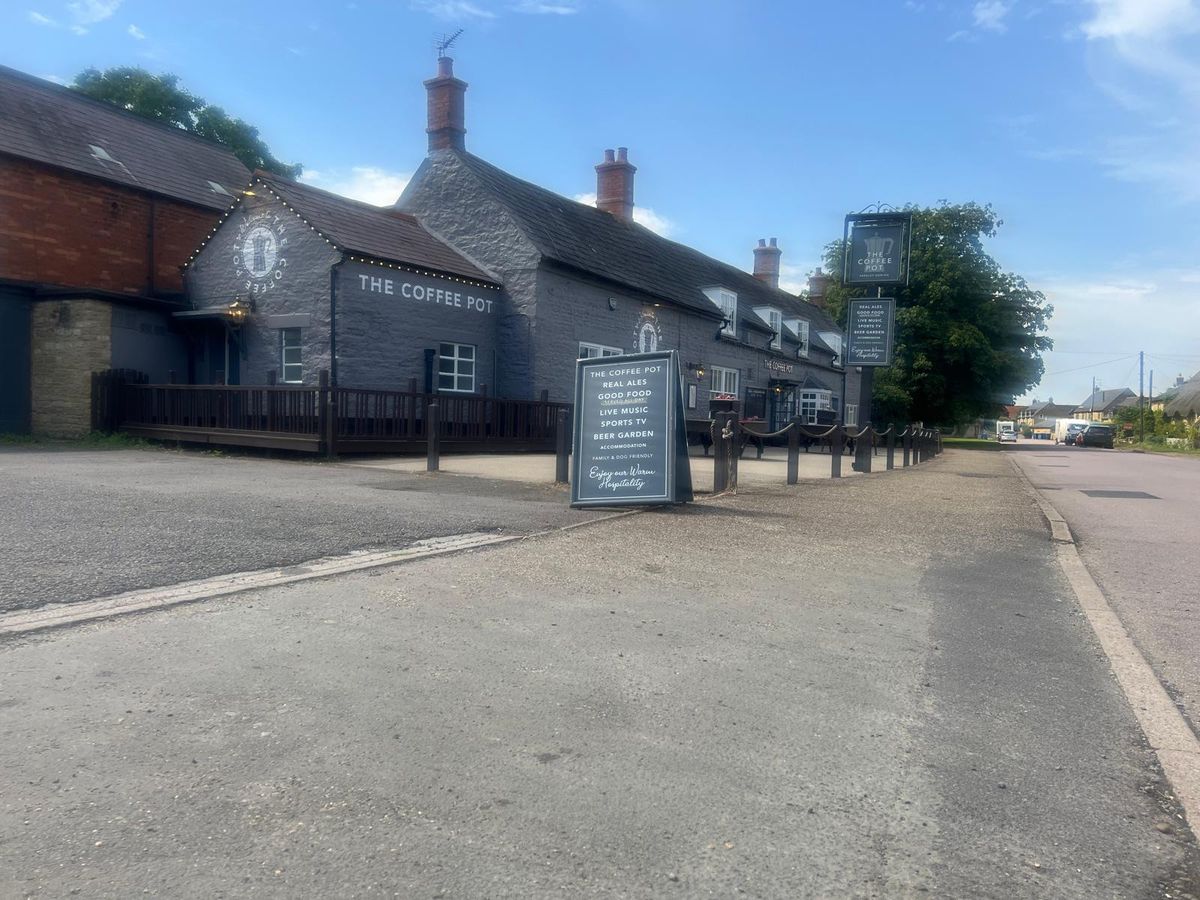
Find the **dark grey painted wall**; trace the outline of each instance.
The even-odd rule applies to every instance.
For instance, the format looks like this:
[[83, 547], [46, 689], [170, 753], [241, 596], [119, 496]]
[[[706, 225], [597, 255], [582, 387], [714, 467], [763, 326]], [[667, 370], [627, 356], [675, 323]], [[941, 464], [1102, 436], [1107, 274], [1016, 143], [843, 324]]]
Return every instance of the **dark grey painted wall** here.
[[30, 381], [31, 343], [30, 318], [31, 300], [28, 292], [0, 287], [0, 433], [27, 434], [30, 429], [31, 404]]
[[[630, 353], [636, 349], [636, 330], [645, 317], [656, 321], [661, 335], [660, 349], [679, 349], [685, 378], [698, 386], [696, 415], [705, 415], [711, 386], [710, 370], [701, 381], [686, 366], [691, 363], [739, 369], [741, 393], [747, 388], [766, 388], [773, 374], [765, 368], [768, 358], [793, 365], [794, 373], [782, 377], [800, 382], [809, 370], [841, 397], [843, 371], [831, 368], [832, 354], [813, 348], [808, 359], [797, 359], [796, 344], [786, 338], [780, 351], [768, 351], [769, 335], [739, 327], [739, 342], [717, 337], [721, 322], [668, 304], [655, 306], [654, 299], [626, 289], [610, 287], [585, 275], [546, 264], [504, 207], [497, 203], [452, 151], [432, 152], [411, 180], [398, 206], [422, 218], [422, 223], [502, 281], [506, 292], [497, 337], [503, 359], [498, 386], [506, 396], [529, 397], [547, 389], [552, 400], [571, 400], [578, 343], [583, 341], [622, 348]], [[811, 322], [811, 334], [815, 336], [820, 325]], [[857, 374], [850, 372], [851, 383], [857, 385]], [[786, 318], [794, 313], [781, 310]]]
[[188, 348], [186, 339], [179, 333], [168, 315], [160, 312], [114, 305], [112, 317], [112, 367], [133, 369], [146, 373], [151, 383], [162, 384], [168, 382], [169, 372], [174, 371], [180, 381], [186, 381], [188, 374]]
[[489, 394], [496, 395], [497, 331], [504, 299], [499, 290], [448, 279], [424, 277], [381, 265], [349, 261], [338, 267], [335, 318], [339, 384], [349, 387], [384, 389], [407, 389], [410, 379], [415, 378], [419, 390], [424, 388], [425, 349], [436, 350], [442, 340], [476, 346], [476, 391], [486, 384]]
[[[189, 298], [194, 307], [225, 306], [239, 296], [253, 303], [253, 312], [242, 329], [243, 341], [239, 380], [244, 384], [265, 384], [269, 370], [280, 370], [280, 322], [301, 322], [303, 383], [316, 384], [320, 370], [333, 368], [331, 348], [331, 267], [342, 258], [340, 252], [280, 203], [269, 196], [250, 199], [224, 221], [184, 275]], [[278, 243], [277, 259], [266, 277], [254, 278], [248, 274], [242, 255], [249, 230], [260, 224], [272, 229]]]

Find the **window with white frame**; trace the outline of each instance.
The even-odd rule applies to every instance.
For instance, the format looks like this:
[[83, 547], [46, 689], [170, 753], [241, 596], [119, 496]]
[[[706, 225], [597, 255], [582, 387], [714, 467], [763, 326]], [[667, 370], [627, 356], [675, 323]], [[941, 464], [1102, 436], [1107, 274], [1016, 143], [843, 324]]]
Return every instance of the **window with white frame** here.
[[857, 427], [857, 404], [853, 404], [847, 403], [845, 407], [845, 425]]
[[578, 358], [585, 359], [614, 356], [622, 355], [624, 351], [620, 348], [588, 342], [580, 342], [579, 347]]
[[301, 340], [302, 329], [297, 327], [280, 329], [280, 366], [281, 382], [286, 383], [302, 383], [303, 379]]
[[476, 349], [474, 345], [442, 342], [439, 347], [437, 382], [438, 390], [444, 392], [471, 392], [475, 391], [476, 359]]
[[818, 424], [818, 410], [828, 410], [832, 408], [832, 395], [830, 391], [820, 390], [799, 391], [799, 408], [798, 413], [805, 424]]
[[798, 357], [805, 358], [809, 357], [809, 321], [797, 318], [788, 320], [788, 325], [797, 336], [799, 345], [797, 353]]
[[737, 338], [737, 294], [724, 288], [706, 288], [703, 293], [720, 309], [725, 320], [721, 329], [721, 334]]
[[711, 395], [729, 395], [734, 397], [738, 396], [739, 382], [739, 370], [718, 366], [711, 366]]
[[755, 312], [767, 323], [774, 333], [770, 343], [770, 348], [776, 350], [781, 349], [782, 343], [782, 330], [783, 320], [782, 313], [777, 309], [770, 307], [756, 307]]

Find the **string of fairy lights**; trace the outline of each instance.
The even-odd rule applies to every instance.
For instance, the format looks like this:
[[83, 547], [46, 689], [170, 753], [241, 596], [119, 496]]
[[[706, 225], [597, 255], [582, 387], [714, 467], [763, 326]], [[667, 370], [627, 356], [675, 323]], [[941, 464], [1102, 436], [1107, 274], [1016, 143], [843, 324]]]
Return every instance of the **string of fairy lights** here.
[[202, 242], [188, 258], [183, 267], [188, 268], [193, 263], [224, 223], [244, 201], [246, 197], [256, 196], [253, 188], [262, 187], [277, 201], [293, 214], [328, 245], [338, 251], [346, 254], [351, 261], [384, 267], [416, 275], [449, 281], [467, 286], [494, 289], [494, 284], [370, 257], [355, 256], [316, 227], [269, 184], [256, 176], [249, 189], [243, 190], [221, 217]]

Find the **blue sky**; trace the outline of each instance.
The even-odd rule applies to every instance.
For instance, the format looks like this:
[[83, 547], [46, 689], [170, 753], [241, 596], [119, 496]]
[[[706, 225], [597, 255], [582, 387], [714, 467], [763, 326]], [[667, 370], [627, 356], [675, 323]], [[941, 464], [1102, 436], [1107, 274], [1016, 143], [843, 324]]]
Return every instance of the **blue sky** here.
[[440, 0], [163, 3], [152, 0], [10, 0], [0, 13], [2, 62], [35, 75], [68, 82], [84, 67], [134, 64], [179, 75], [185, 87], [257, 125], [278, 157], [303, 163], [311, 183], [380, 203], [392, 201], [426, 152], [424, 80], [435, 72], [435, 35], [465, 27], [454, 52], [456, 73], [470, 83], [467, 100], [468, 149], [518, 175], [574, 198], [594, 192], [594, 167], [605, 148], [625, 145], [638, 169], [635, 200], [648, 225], [725, 261], [749, 269], [756, 239], [775, 236], [783, 248], [784, 278], [797, 287], [841, 228], [843, 215], [871, 203], [991, 202], [1005, 221], [989, 252], [1046, 294], [1055, 307], [1045, 379], [1029, 396], [1078, 403], [1089, 393], [1094, 375], [1103, 387], [1137, 386], [1136, 352], [1145, 349], [1157, 391], [1200, 368], [1200, 69], [1200, 12], [1194, 0], [858, 0], [851, 2], [695, 0]]

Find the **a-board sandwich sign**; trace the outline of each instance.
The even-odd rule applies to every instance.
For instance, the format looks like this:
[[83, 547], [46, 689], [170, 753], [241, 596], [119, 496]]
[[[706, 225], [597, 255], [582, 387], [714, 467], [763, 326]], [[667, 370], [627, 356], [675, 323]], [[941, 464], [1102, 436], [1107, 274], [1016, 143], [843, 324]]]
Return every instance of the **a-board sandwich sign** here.
[[891, 366], [893, 359], [894, 326], [895, 320], [895, 298], [890, 298], [853, 299], [849, 302], [847, 347], [847, 366]]
[[908, 254], [911, 237], [911, 213], [892, 213], [855, 214], [846, 217], [844, 238], [846, 249], [843, 276], [843, 284], [853, 285], [908, 284]]
[[687, 448], [681, 379], [676, 351], [578, 359], [576, 372], [573, 447], [571, 471], [571, 505], [576, 507], [658, 505], [691, 501], [693, 496]]

